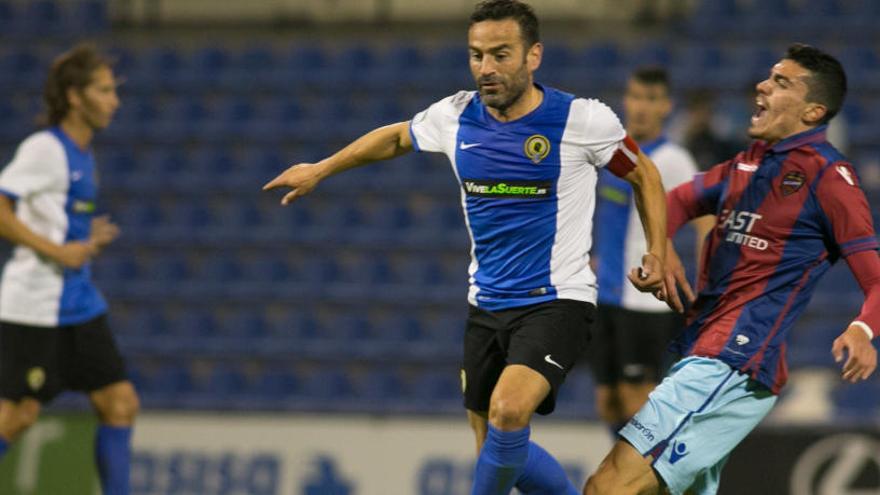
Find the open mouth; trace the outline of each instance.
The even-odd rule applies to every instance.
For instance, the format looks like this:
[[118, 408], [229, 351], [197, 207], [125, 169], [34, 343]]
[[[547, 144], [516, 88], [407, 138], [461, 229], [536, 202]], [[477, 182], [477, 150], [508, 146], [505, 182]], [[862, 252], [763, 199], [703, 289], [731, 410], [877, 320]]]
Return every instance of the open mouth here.
[[751, 121], [753, 124], [760, 120], [767, 112], [767, 107], [766, 103], [759, 99], [756, 99], [756, 109], [751, 118]]

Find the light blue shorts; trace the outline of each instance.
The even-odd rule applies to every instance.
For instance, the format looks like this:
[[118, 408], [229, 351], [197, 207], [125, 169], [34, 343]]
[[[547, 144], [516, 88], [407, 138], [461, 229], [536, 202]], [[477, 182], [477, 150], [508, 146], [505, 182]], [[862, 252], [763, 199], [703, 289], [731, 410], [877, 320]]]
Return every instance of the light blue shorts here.
[[653, 467], [666, 484], [673, 495], [680, 495], [690, 488], [695, 495], [716, 494], [721, 471], [730, 453], [756, 426], [775, 404], [777, 397], [764, 387], [720, 360], [695, 356], [690, 356], [676, 363], [665, 378], [649, 396], [648, 401], [619, 433], [642, 454], [654, 456]]

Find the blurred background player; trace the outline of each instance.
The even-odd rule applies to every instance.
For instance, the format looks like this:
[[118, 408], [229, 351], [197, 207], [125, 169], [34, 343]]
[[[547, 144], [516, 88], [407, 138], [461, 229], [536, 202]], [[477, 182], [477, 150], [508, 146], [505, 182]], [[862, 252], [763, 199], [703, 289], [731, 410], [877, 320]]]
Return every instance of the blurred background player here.
[[528, 5], [515, 0], [490, 0], [477, 5], [472, 15], [468, 36], [471, 70], [479, 91], [463, 91], [437, 102], [409, 121], [383, 127], [366, 135], [320, 163], [295, 165], [265, 186], [294, 188], [281, 200], [284, 205], [312, 190], [325, 177], [361, 165], [398, 156], [413, 150], [446, 153], [462, 187], [462, 202], [472, 241], [468, 321], [465, 336], [462, 383], [469, 420], [476, 435], [479, 453], [472, 494], [507, 494], [515, 485], [524, 493], [577, 493], [559, 464], [548, 453], [529, 440], [532, 413], [548, 414], [554, 410], [558, 389], [588, 343], [596, 298], [595, 276], [588, 265], [592, 218], [597, 169], [606, 167], [632, 185], [648, 240], [646, 252], [629, 278], [642, 289], [651, 287], [659, 275], [658, 266], [665, 256], [658, 244], [665, 216], [662, 184], [654, 166], [629, 137], [612, 111], [599, 101], [582, 99], [533, 82], [533, 73], [540, 66], [543, 47], [539, 40], [537, 17]]
[[[671, 361], [667, 345], [683, 328], [684, 319], [652, 295], [638, 291], [626, 281], [627, 267], [638, 265], [640, 256], [646, 251], [646, 243], [629, 183], [602, 169], [599, 176], [596, 222], [596, 246], [594, 252], [599, 288], [597, 319], [589, 352], [589, 359], [596, 382], [596, 400], [598, 416], [616, 432], [643, 404]], [[664, 133], [664, 124], [673, 107], [668, 76], [663, 68], [652, 66], [635, 70], [627, 82], [623, 103], [626, 131], [657, 166], [665, 189], [669, 190], [692, 179], [697, 170], [694, 160], [686, 149], [670, 141]], [[710, 215], [694, 221], [697, 232], [697, 254], [706, 234], [714, 222]]]
[[119, 230], [107, 217], [96, 217], [97, 175], [90, 147], [95, 132], [108, 126], [119, 105], [114, 76], [109, 60], [90, 45], [79, 45], [54, 60], [44, 90], [46, 128], [29, 136], [19, 147], [12, 161], [0, 173], [0, 235], [16, 246], [11, 259], [6, 263], [0, 283], [0, 454], [37, 420], [41, 407], [66, 389], [87, 392], [100, 422], [95, 438], [95, 457], [105, 495], [128, 494], [131, 430], [139, 400], [125, 373], [124, 365], [107, 323], [108, 305], [91, 280], [91, 260], [118, 236]]
[[[876, 368], [877, 354], [871, 341], [880, 331], [880, 262], [871, 211], [851, 163], [826, 140], [827, 125], [843, 106], [847, 85], [844, 69], [834, 57], [808, 45], [792, 45], [757, 88], [756, 108], [747, 133], [756, 140], [749, 149], [668, 193], [670, 237], [687, 221], [707, 213], [719, 216], [708, 241], [707, 256], [703, 259], [696, 300], [688, 313], [688, 326], [674, 344], [680, 355], [687, 356], [673, 366], [666, 378], [650, 395], [648, 402], [621, 431], [618, 441], [584, 489], [585, 495], [661, 493], [667, 488], [673, 494], [715, 494], [719, 488], [720, 474], [731, 452], [771, 410], [787, 379], [786, 346], [792, 324], [805, 309], [821, 277], [839, 258], [844, 258], [866, 296], [861, 312], [833, 342], [831, 352], [838, 364], [844, 360], [841, 378], [852, 383], [867, 379]], [[681, 311], [676, 284], [692, 295], [670, 242], [667, 284], [657, 295]]]

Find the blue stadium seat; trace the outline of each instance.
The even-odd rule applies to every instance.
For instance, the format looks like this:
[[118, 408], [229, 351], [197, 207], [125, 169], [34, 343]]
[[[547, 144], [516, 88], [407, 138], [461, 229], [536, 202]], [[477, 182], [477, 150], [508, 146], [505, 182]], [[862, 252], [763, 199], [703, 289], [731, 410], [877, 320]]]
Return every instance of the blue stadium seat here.
[[181, 53], [173, 47], [157, 47], [149, 49], [138, 57], [140, 61], [136, 67], [136, 71], [130, 74], [130, 79], [136, 82], [139, 86], [160, 89], [173, 90], [177, 88], [182, 74], [186, 72], [186, 63]]
[[0, 0], [0, 30], [5, 33], [12, 32], [18, 18], [14, 3], [8, 0]]
[[382, 369], [372, 369], [363, 376], [357, 391], [357, 395], [363, 398], [380, 401], [399, 399], [406, 397], [405, 383], [399, 373], [392, 370]]
[[449, 369], [438, 371], [424, 371], [415, 378], [411, 389], [414, 397], [420, 400], [427, 401], [438, 401], [459, 399], [461, 396], [461, 387], [457, 370], [450, 366]]
[[234, 256], [214, 255], [202, 260], [199, 276], [202, 281], [209, 284], [232, 285], [238, 282], [244, 278], [244, 274], [242, 265]]
[[248, 386], [248, 381], [246, 376], [242, 370], [235, 366], [222, 363], [216, 363], [212, 369], [202, 392], [210, 395], [212, 399], [222, 399], [241, 394], [247, 390]]
[[185, 395], [191, 393], [194, 389], [192, 376], [187, 366], [175, 363], [168, 363], [159, 369], [156, 373], [151, 376], [144, 376], [144, 390], [147, 394], [160, 397], [166, 400], [181, 398]]
[[301, 384], [297, 375], [291, 370], [284, 368], [270, 368], [262, 373], [257, 379], [253, 389], [254, 393], [260, 396], [265, 400], [270, 401], [274, 401], [298, 394], [301, 390]]
[[306, 396], [316, 399], [344, 399], [350, 397], [353, 393], [354, 388], [349, 378], [346, 373], [334, 368], [320, 369], [316, 370], [304, 377], [302, 390]]
[[65, 16], [57, 2], [53, 0], [34, 0], [25, 4], [22, 20], [20, 27], [26, 29], [30, 35], [37, 35], [40, 33], [52, 33], [57, 36], [60, 34], [67, 34], [67, 27], [64, 22]]
[[106, 31], [109, 25], [108, 2], [101, 0], [78, 0], [73, 7], [71, 14], [70, 21], [71, 29], [81, 30], [88, 33], [97, 33]]
[[256, 310], [242, 310], [234, 311], [231, 315], [223, 317], [219, 323], [220, 327], [220, 332], [225, 336], [240, 337], [252, 342], [267, 337], [270, 332], [269, 324], [263, 314]]
[[5, 50], [0, 59], [0, 85], [10, 89], [19, 89], [22, 87], [40, 87], [42, 80], [45, 76], [45, 69], [44, 64], [39, 55], [35, 52], [23, 47], [12, 49]]

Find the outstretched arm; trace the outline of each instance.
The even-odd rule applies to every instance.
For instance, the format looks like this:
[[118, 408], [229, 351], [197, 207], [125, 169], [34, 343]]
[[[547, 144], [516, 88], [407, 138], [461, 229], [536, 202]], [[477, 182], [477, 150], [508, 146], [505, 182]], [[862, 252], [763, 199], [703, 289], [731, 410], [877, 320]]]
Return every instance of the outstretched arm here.
[[652, 161], [627, 137], [623, 142], [623, 146], [612, 159], [608, 166], [612, 172], [623, 177], [633, 187], [634, 199], [646, 237], [648, 252], [642, 257], [642, 268], [632, 270], [628, 277], [635, 287], [644, 292], [654, 292], [663, 285], [666, 254], [666, 205], [665, 194], [660, 175]]
[[847, 257], [846, 261], [865, 295], [865, 299], [860, 314], [834, 342], [832, 348], [832, 353], [836, 362], [840, 363], [846, 357], [842, 370], [842, 378], [853, 383], [867, 379], [877, 367], [877, 352], [871, 341], [880, 329], [880, 258], [875, 250], [858, 252]]
[[292, 166], [264, 186], [263, 191], [286, 187], [293, 189], [282, 198], [281, 205], [288, 205], [297, 198], [305, 195], [315, 188], [321, 180], [335, 174], [361, 165], [393, 158], [404, 154], [414, 149], [409, 129], [409, 122], [401, 122], [376, 129], [359, 138], [335, 154], [317, 163], [301, 163]]

